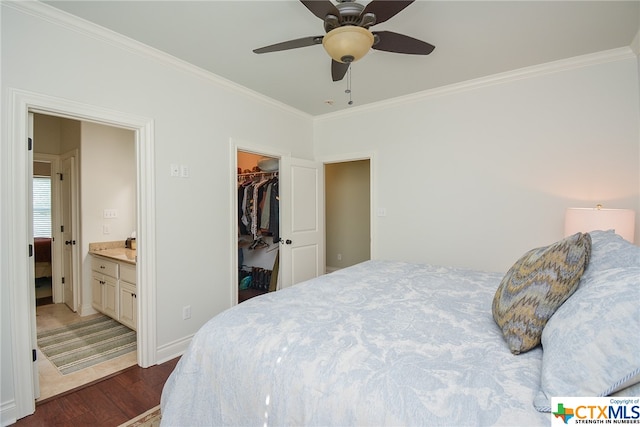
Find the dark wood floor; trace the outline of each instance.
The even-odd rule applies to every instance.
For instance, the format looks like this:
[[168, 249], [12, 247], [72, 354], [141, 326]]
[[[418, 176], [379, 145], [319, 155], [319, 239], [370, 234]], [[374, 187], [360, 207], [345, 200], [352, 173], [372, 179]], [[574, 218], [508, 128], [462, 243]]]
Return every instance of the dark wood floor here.
[[179, 358], [145, 369], [135, 366], [113, 375], [107, 378], [57, 396], [52, 397], [37, 404], [35, 414], [18, 420], [15, 426], [70, 426], [115, 427], [138, 415], [143, 413], [159, 404], [163, 386], [176, 364]]

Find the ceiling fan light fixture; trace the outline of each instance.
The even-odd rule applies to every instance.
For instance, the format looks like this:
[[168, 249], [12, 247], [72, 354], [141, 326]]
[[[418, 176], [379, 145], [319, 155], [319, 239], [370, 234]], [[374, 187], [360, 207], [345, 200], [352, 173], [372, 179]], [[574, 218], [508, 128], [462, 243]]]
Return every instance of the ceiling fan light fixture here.
[[348, 25], [336, 28], [326, 34], [323, 39], [323, 46], [332, 59], [339, 62], [346, 63], [354, 62], [365, 56], [373, 44], [374, 40], [373, 34], [367, 29], [357, 26]]

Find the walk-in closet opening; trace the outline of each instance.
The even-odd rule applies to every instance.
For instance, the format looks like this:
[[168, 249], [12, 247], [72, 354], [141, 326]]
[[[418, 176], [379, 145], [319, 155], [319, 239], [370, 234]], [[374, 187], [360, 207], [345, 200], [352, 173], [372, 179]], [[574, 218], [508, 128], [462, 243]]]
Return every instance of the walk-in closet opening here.
[[238, 304], [246, 300], [278, 289], [278, 285], [280, 234], [279, 159], [243, 151], [237, 151], [238, 231]]

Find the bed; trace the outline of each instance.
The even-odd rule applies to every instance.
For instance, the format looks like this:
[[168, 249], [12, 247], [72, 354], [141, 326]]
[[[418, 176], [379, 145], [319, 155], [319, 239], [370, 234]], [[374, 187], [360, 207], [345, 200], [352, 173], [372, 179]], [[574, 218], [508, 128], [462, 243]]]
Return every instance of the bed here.
[[34, 237], [34, 251], [35, 273], [35, 279], [53, 276], [52, 275], [51, 257], [52, 243], [52, 239], [48, 237]]
[[240, 425], [311, 425], [332, 426], [355, 425], [484, 425], [551, 425], [550, 397], [557, 396], [612, 394], [637, 396], [640, 392], [640, 343], [617, 327], [624, 322], [626, 331], [640, 331], [640, 249], [611, 232], [595, 232], [588, 234], [590, 247], [581, 256], [585, 263], [569, 296], [548, 317], [538, 340], [543, 344], [514, 352], [503, 327], [497, 325], [496, 314], [497, 289], [522, 266], [522, 259], [540, 258], [541, 247], [525, 255], [505, 274], [393, 261], [369, 261], [275, 292], [251, 299], [212, 318], [197, 333], [163, 388], [161, 407], [163, 426]]

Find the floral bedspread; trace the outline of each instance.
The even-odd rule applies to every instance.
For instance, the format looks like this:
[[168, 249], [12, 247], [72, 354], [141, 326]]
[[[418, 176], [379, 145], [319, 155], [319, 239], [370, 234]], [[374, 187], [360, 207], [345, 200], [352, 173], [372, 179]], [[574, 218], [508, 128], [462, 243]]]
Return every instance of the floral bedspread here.
[[541, 348], [516, 356], [511, 354], [491, 314], [492, 298], [502, 278], [501, 274], [401, 262], [369, 261], [248, 301], [217, 315], [201, 328], [165, 385], [162, 397], [162, 426], [228, 425], [371, 426], [387, 425], [426, 426], [550, 425], [550, 415], [537, 412], [532, 403], [540, 385]]

